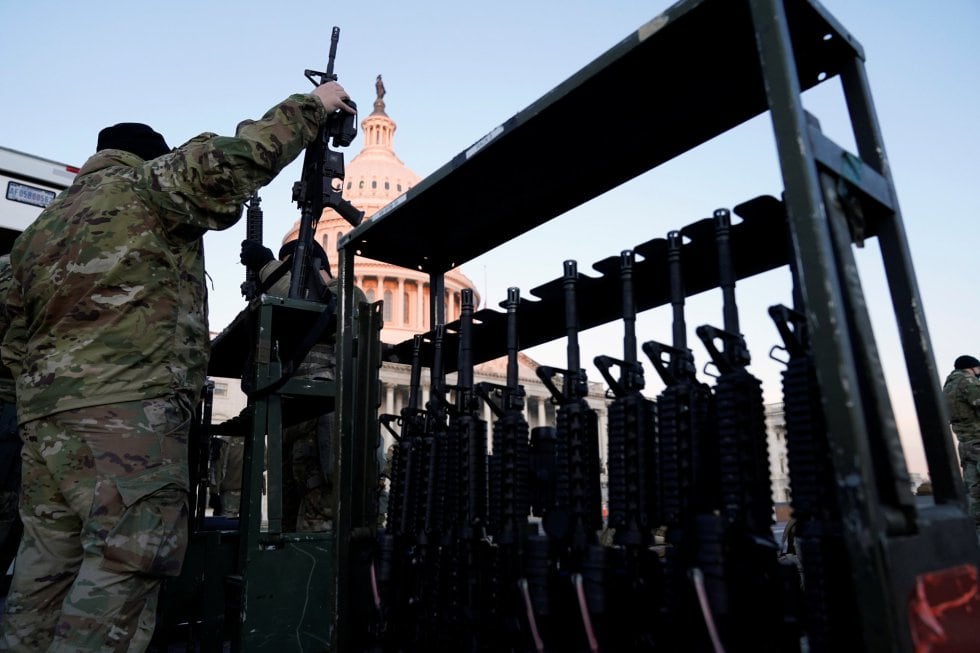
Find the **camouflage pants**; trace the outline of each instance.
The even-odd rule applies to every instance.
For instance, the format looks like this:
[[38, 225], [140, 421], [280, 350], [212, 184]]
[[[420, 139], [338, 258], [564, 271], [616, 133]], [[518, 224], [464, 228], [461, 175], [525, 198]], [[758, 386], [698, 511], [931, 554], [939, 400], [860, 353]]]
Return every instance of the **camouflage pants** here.
[[980, 535], [980, 440], [972, 440], [959, 443], [958, 448], [968, 502], [968, 508], [977, 525], [978, 535]]
[[25, 528], [3, 617], [0, 649], [17, 651], [145, 651], [152, 637], [161, 578], [179, 574], [187, 544], [187, 441], [193, 408], [189, 397], [178, 396], [67, 411], [23, 424], [21, 517]]
[[18, 512], [18, 492], [12, 491], [0, 490], [0, 575], [5, 574], [13, 557], [20, 534], [21, 527]]
[[321, 486], [308, 491], [300, 500], [299, 511], [296, 532], [323, 532], [332, 530], [332, 497], [329, 490], [326, 486]]
[[239, 517], [241, 501], [241, 490], [224, 490], [221, 494], [224, 512], [224, 516], [231, 518], [235, 518]]
[[291, 464], [293, 478], [299, 494], [299, 501], [296, 528], [296, 532], [321, 532], [332, 529], [332, 484], [326, 480], [332, 476], [332, 470], [328, 468], [325, 475], [324, 468], [332, 465], [329, 452], [333, 429], [334, 414], [330, 413], [289, 428], [289, 434], [283, 434], [292, 441]]
[[244, 457], [244, 438], [217, 438], [220, 445], [220, 453], [212, 468], [213, 476], [212, 491], [220, 495], [222, 504], [222, 514], [227, 517], [235, 518], [239, 516], [241, 497]]

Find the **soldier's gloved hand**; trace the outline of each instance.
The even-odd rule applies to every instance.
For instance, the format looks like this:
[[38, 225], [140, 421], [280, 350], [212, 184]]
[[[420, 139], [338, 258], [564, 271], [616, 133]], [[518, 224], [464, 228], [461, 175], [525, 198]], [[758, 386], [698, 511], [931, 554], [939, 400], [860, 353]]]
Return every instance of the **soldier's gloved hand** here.
[[266, 264], [274, 259], [274, 255], [270, 249], [254, 241], [248, 240], [242, 241], [240, 259], [241, 263], [248, 268], [257, 272]]

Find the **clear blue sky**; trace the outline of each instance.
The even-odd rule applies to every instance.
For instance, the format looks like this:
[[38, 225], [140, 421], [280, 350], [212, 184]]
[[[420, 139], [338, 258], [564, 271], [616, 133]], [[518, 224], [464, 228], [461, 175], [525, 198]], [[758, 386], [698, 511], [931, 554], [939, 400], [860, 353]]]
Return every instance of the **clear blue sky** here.
[[[4, 81], [0, 88], [0, 145], [79, 165], [93, 152], [97, 130], [119, 121], [149, 122], [174, 146], [205, 130], [230, 134], [241, 119], [257, 117], [289, 93], [310, 89], [302, 70], [324, 67], [332, 25], [342, 27], [336, 73], [353, 98], [369, 109], [377, 73], [385, 78], [387, 111], [398, 124], [394, 149], [407, 166], [423, 177], [571, 75], [668, 6], [659, 0], [556, 0], [467, 3], [438, 1], [358, 3], [224, 1], [145, 3], [100, 0], [84, 3], [0, 1], [0, 58], [4, 63]], [[980, 4], [974, 0], [827, 0], [824, 4], [864, 47], [869, 77], [895, 181], [939, 370], [944, 376], [957, 354], [980, 355], [976, 220], [972, 214], [979, 205], [977, 108], [980, 104]], [[770, 123], [765, 115], [464, 266], [486, 301], [494, 307], [514, 285], [524, 292], [560, 274], [562, 260], [573, 257], [586, 272], [593, 262], [760, 194], [781, 193]], [[858, 254], [884, 368], [913, 472], [925, 472], [903, 362], [875, 242]], [[738, 285], [740, 317], [753, 358], [752, 370], [765, 381], [767, 401], [779, 401], [778, 366], [766, 354], [779, 341], [764, 312], [770, 303], [790, 303], [788, 274], [776, 271]], [[221, 329], [242, 308], [238, 246], [245, 233], [243, 224], [206, 237], [213, 328]], [[295, 163], [262, 192], [267, 242], [275, 242], [298, 216], [289, 192], [300, 171]], [[853, 150], [835, 80], [805, 98], [830, 137]], [[621, 353], [621, 326], [613, 324], [582, 334], [583, 357]], [[688, 326], [721, 322], [720, 293], [709, 292], [689, 300]], [[669, 309], [644, 313], [637, 326], [640, 339], [669, 339]], [[617, 129], [615, 104], [598, 97], [594, 106], [582, 106], [585, 123], [604, 115], [607, 127]], [[528, 352], [542, 363], [562, 364], [565, 343], [553, 343]], [[653, 87], [644, 101], [669, 102]], [[589, 139], [571, 132], [568, 138], [582, 138], [583, 157], [588, 157]], [[651, 392], [660, 390], [654, 373], [647, 372]], [[359, 138], [347, 152], [348, 162], [361, 147]], [[506, 170], [502, 181], [493, 192], [506, 192]], [[450, 207], [464, 218], [466, 207]]]

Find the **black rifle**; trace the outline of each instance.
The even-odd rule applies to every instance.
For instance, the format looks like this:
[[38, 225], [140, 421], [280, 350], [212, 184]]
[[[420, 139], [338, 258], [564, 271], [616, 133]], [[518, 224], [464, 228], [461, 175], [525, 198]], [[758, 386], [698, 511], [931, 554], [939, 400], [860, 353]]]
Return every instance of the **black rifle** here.
[[[356, 114], [337, 109], [321, 128], [317, 136], [306, 149], [301, 180], [294, 184], [292, 198], [299, 206], [301, 214], [296, 250], [293, 254], [289, 298], [301, 298], [304, 293], [311, 243], [315, 233], [315, 227], [325, 207], [333, 209], [353, 226], [358, 225], [363, 217], [363, 213], [342, 197], [342, 183], [345, 176], [344, 158], [342, 152], [330, 150], [330, 145], [337, 147], [348, 147], [357, 133]], [[305, 76], [316, 86], [338, 79], [333, 71], [340, 29], [333, 26], [327, 66], [324, 72], [305, 70]], [[345, 103], [356, 109], [355, 103], [348, 99]]]
[[[442, 359], [442, 346], [445, 327], [439, 324], [434, 331], [430, 394], [425, 410], [420, 409], [421, 365], [422, 336], [415, 336], [409, 400], [400, 415], [401, 433], [396, 436], [397, 442], [392, 461], [392, 482], [386, 528], [391, 537], [382, 539], [381, 550], [393, 560], [391, 567], [382, 563], [385, 578], [391, 578], [393, 605], [387, 605], [386, 615], [391, 625], [386, 639], [394, 646], [411, 650], [425, 650], [445, 643], [446, 632], [440, 620], [445, 613], [448, 581], [447, 497], [446, 443], [448, 438], [446, 390]], [[391, 415], [383, 415], [379, 421], [393, 434]]]
[[[300, 209], [301, 215], [296, 247], [291, 259], [289, 297], [320, 302], [324, 305], [316, 321], [290, 354], [278, 379], [256, 390], [257, 396], [277, 390], [293, 376], [311, 349], [322, 336], [333, 328], [336, 322], [336, 299], [320, 277], [319, 268], [311, 258], [311, 244], [315, 234], [315, 227], [325, 207], [333, 209], [353, 225], [360, 223], [363, 213], [342, 197], [342, 182], [345, 176], [343, 154], [330, 149], [331, 144], [335, 147], [347, 147], [356, 135], [356, 114], [337, 109], [328, 119], [305, 151], [302, 176], [293, 186], [292, 198]], [[333, 27], [326, 72], [306, 70], [304, 75], [316, 86], [338, 79], [333, 70], [339, 36], [339, 28]], [[356, 110], [356, 104], [348, 98], [345, 102]], [[275, 273], [265, 281], [269, 285], [275, 277]], [[335, 179], [341, 184], [335, 187]]]
[[682, 237], [679, 231], [670, 231], [666, 241], [670, 297], [672, 309], [672, 346], [650, 340], [641, 346], [666, 387], [657, 397], [658, 433], [658, 449], [662, 519], [667, 528], [667, 542], [664, 599], [666, 629], [664, 635], [669, 651], [689, 646], [694, 650], [705, 650], [711, 643], [697, 634], [705, 632], [697, 598], [689, 578], [691, 571], [698, 568], [707, 579], [713, 594], [718, 594], [725, 581], [712, 545], [716, 538], [701, 538], [701, 531], [716, 532], [719, 479], [718, 459], [710, 441], [713, 430], [713, 399], [710, 388], [696, 379], [696, 368], [692, 351], [688, 347], [684, 305], [686, 296], [682, 260]]
[[508, 354], [506, 384], [502, 386], [484, 382], [479, 384], [477, 391], [482, 395], [496, 417], [493, 436], [493, 454], [490, 460], [490, 497], [489, 532], [496, 544], [520, 546], [526, 531], [527, 517], [529, 513], [528, 478], [528, 440], [529, 426], [524, 416], [525, 396], [524, 387], [519, 383], [517, 313], [520, 300], [519, 289], [509, 288], [506, 304], [507, 316], [507, 346]]
[[449, 522], [447, 530], [451, 531], [451, 563], [448, 618], [453, 640], [460, 650], [474, 650], [486, 632], [481, 626], [486, 533], [487, 511], [487, 422], [480, 417], [480, 401], [474, 387], [472, 345], [474, 301], [472, 289], [462, 289], [461, 294], [461, 309], [459, 327], [458, 374], [455, 389], [455, 405], [450, 414], [446, 461], [448, 477]]
[[[396, 536], [415, 536], [414, 527], [416, 522], [412, 498], [417, 492], [416, 485], [420, 479], [415, 475], [414, 454], [425, 430], [425, 413], [420, 408], [421, 363], [422, 335], [415, 335], [413, 342], [413, 351], [411, 367], [408, 402], [402, 409], [399, 415], [380, 415], [379, 422], [386, 428], [396, 441], [392, 456], [391, 467], [391, 483], [386, 521], [386, 531]], [[399, 424], [400, 432], [396, 431], [390, 426], [393, 422]]]
[[[642, 365], [638, 360], [635, 328], [636, 314], [632, 280], [634, 253], [628, 250], [621, 253], [620, 268], [622, 287], [622, 309], [624, 324], [624, 356], [621, 360], [606, 356], [595, 356], [594, 363], [606, 381], [614, 397], [609, 406], [609, 451], [607, 459], [609, 482], [609, 526], [616, 530], [614, 541], [618, 544], [648, 546], [653, 543], [653, 530], [661, 523], [658, 509], [655, 404], [640, 393], [645, 385]], [[612, 366], [617, 366], [620, 372], [619, 379], [615, 378], [611, 372]]]
[[449, 485], [448, 444], [449, 439], [447, 390], [443, 360], [443, 349], [445, 326], [440, 324], [434, 328], [432, 365], [430, 369], [430, 390], [425, 413], [425, 428], [421, 444], [420, 458], [424, 459], [424, 469], [419, 471], [425, 479], [419, 506], [421, 510], [416, 558], [421, 572], [414, 590], [422, 613], [417, 622], [416, 640], [422, 649], [446, 650], [449, 635], [444, 622], [448, 612], [450, 549], [449, 509], [451, 505], [448, 495]]
[[[661, 524], [657, 480], [656, 408], [654, 403], [641, 394], [645, 384], [642, 365], [637, 359], [636, 315], [633, 285], [634, 251], [622, 251], [619, 260], [624, 328], [624, 352], [622, 360], [606, 356], [595, 356], [594, 363], [606, 381], [614, 398], [608, 409], [608, 452], [607, 461], [609, 497], [608, 527], [615, 530], [613, 541], [623, 548], [613, 550], [615, 562], [609, 566], [615, 575], [610, 588], [610, 617], [616, 624], [610, 624], [608, 646], [636, 651], [651, 649], [654, 634], [659, 630], [649, 617], [652, 607], [659, 603], [658, 593], [663, 584], [658, 581], [659, 559], [651, 547], [654, 543], [654, 530]], [[614, 377], [610, 369], [615, 366], [619, 368], [619, 379]]]
[[493, 541], [493, 592], [496, 600], [493, 606], [494, 640], [496, 650], [526, 650], [531, 646], [539, 650], [542, 644], [537, 622], [546, 587], [547, 564], [529, 570], [525, 555], [526, 547], [536, 539], [529, 530], [530, 495], [529, 426], [524, 416], [525, 391], [519, 380], [519, 344], [517, 314], [520, 301], [520, 289], [513, 287], [508, 289], [505, 305], [507, 313], [507, 352], [506, 385], [498, 385], [485, 382], [478, 384], [477, 389], [496, 417], [493, 428], [493, 454], [490, 458], [490, 487], [489, 534]]
[[482, 538], [486, 528], [487, 512], [487, 424], [480, 416], [480, 401], [474, 386], [474, 366], [472, 352], [472, 342], [474, 299], [472, 289], [462, 289], [461, 294], [461, 308], [459, 334], [458, 375], [454, 410], [450, 413], [450, 429], [452, 440], [450, 463], [455, 465], [459, 474], [456, 483], [458, 490], [455, 497], [456, 505], [452, 512], [456, 517], [453, 524], [462, 539]]
[[819, 653], [845, 649], [853, 644], [852, 633], [859, 632], [858, 619], [860, 612], [855, 604], [856, 595], [850, 585], [849, 563], [841, 512], [837, 498], [832, 459], [807, 323], [794, 263], [791, 258], [790, 266], [793, 273], [795, 310], [782, 305], [770, 306], [769, 312], [784, 343], [782, 348], [788, 355], [782, 377], [788, 465], [792, 486], [792, 516], [795, 521], [795, 553], [803, 563], [805, 612], [803, 620], [810, 652]]
[[[579, 328], [576, 301], [578, 275], [576, 261], [569, 260], [564, 263], [563, 283], [565, 302], [565, 320], [568, 368], [563, 370], [544, 366], [537, 367], [536, 373], [551, 393], [557, 408], [557, 469], [556, 506], [544, 516], [543, 523], [546, 533], [558, 544], [560, 578], [567, 576], [574, 589], [574, 604], [568, 607], [571, 612], [581, 617], [590, 648], [597, 648], [593, 616], [605, 612], [602, 575], [605, 567], [605, 549], [598, 544], [598, 532], [602, 527], [598, 425], [597, 413], [587, 403], [588, 385], [585, 370], [581, 368], [578, 335]], [[561, 390], [554, 384], [554, 376], [562, 373], [564, 380]]]
[[[396, 442], [391, 459], [389, 500], [384, 533], [380, 542], [381, 556], [379, 577], [382, 593], [384, 615], [389, 624], [385, 630], [393, 646], [412, 637], [414, 626], [412, 619], [413, 597], [410, 591], [416, 585], [415, 572], [412, 563], [419, 536], [420, 506], [425, 478], [420, 474], [425, 462], [421, 455], [425, 426], [425, 413], [420, 408], [422, 335], [415, 335], [413, 345], [408, 401], [398, 415], [380, 415], [379, 422], [394, 438]], [[398, 423], [400, 431], [392, 429], [391, 423]]]
[[[257, 191], [252, 194], [247, 204], [246, 219], [246, 240], [261, 244], [263, 240], [263, 212], [260, 205], [261, 201]], [[246, 278], [241, 287], [242, 295], [249, 301], [257, 296], [260, 281], [256, 270], [246, 267]]]
[[[740, 330], [734, 292], [736, 276], [730, 245], [731, 216], [727, 209], [718, 209], [713, 216], [718, 258], [719, 284], [722, 290], [724, 330], [705, 325], [696, 330], [719, 373], [714, 390], [716, 406], [716, 423], [721, 485], [721, 514], [724, 530], [724, 554], [722, 559], [727, 586], [725, 600], [717, 595], [714, 607], [722, 635], [733, 649], [755, 648], [769, 650], [792, 651], [794, 646], [794, 636], [783, 629], [782, 577], [777, 558], [779, 550], [772, 533], [773, 508], [763, 392], [760, 381], [747, 371], [750, 355]], [[799, 647], [799, 635], [795, 633], [795, 649]]]

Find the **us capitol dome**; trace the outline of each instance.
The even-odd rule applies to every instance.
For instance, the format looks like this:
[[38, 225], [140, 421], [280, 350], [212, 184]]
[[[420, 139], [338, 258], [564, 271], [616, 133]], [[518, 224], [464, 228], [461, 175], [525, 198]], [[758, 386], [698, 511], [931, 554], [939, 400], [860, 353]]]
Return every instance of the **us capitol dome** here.
[[[372, 113], [361, 121], [364, 148], [346, 166], [343, 197], [364, 213], [364, 220], [368, 220], [380, 209], [416, 185], [422, 179], [407, 167], [394, 152], [393, 141], [396, 124], [385, 112], [385, 89], [380, 74], [376, 82], [376, 96]], [[396, 344], [411, 339], [415, 334], [429, 331], [429, 274], [420, 271], [404, 268], [358, 256], [354, 268], [354, 282], [366, 295], [369, 302], [383, 300], [383, 327], [380, 337], [384, 343]], [[338, 263], [337, 242], [351, 227], [333, 208], [325, 208], [315, 230], [315, 237], [327, 253], [332, 270], [336, 271]], [[461, 307], [460, 296], [464, 288], [473, 289], [475, 307], [480, 305], [480, 297], [471, 280], [456, 268], [444, 274], [446, 323], [458, 319]], [[299, 225], [298, 220], [283, 239], [284, 243], [298, 237]]]
[[[379, 75], [375, 83], [377, 93], [372, 113], [362, 120], [363, 149], [346, 164], [343, 197], [364, 213], [365, 220], [417, 184], [422, 179], [407, 167], [394, 152], [393, 141], [396, 124], [385, 112], [385, 88]], [[429, 311], [429, 274], [358, 256], [354, 262], [354, 282], [365, 294], [371, 303], [383, 299], [383, 325], [380, 336], [384, 343], [396, 344], [409, 340], [416, 334], [430, 331]], [[518, 353], [518, 377], [525, 390], [525, 416], [531, 428], [554, 426], [556, 418], [550, 392], [535, 374], [537, 363], [524, 353]], [[380, 413], [398, 414], [409, 401], [410, 365], [384, 361], [379, 372], [382, 389]], [[333, 271], [338, 269], [337, 241], [351, 228], [348, 222], [331, 208], [325, 208], [315, 228], [315, 237], [327, 253]], [[444, 273], [446, 324], [458, 320], [461, 310], [461, 291], [466, 288], [473, 290], [475, 308], [480, 307], [480, 296], [467, 276], [457, 267]], [[215, 379], [214, 421], [219, 422], [238, 414], [248, 401], [235, 380]], [[604, 461], [606, 449], [607, 400], [601, 383], [589, 382], [588, 403], [597, 411], [600, 430], [600, 451]], [[484, 381], [501, 385], [506, 383], [506, 357], [475, 365], [474, 382]], [[422, 369], [421, 397], [423, 404], [428, 399], [429, 369]], [[299, 220], [283, 237], [282, 244], [298, 238]], [[484, 405], [483, 418], [490, 424], [494, 419], [488, 406]], [[384, 432], [383, 451], [392, 443], [391, 435]], [[446, 377], [449, 384], [454, 383], [455, 373]]]

